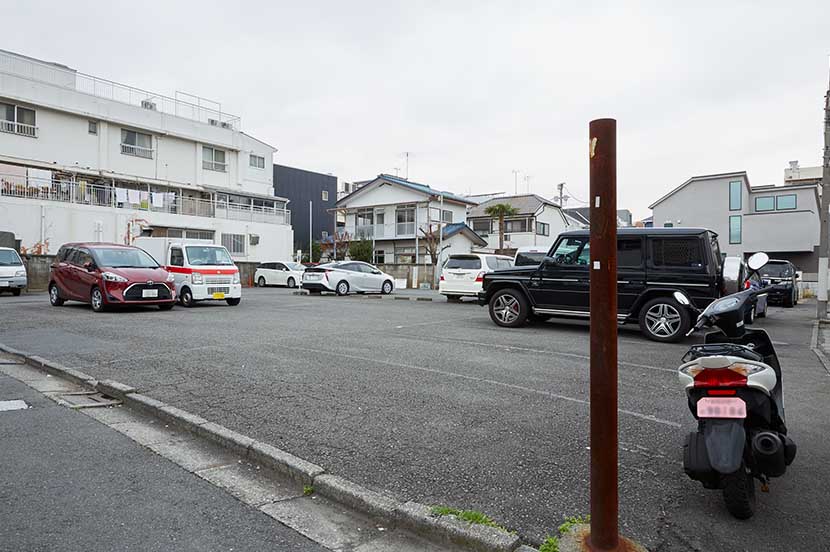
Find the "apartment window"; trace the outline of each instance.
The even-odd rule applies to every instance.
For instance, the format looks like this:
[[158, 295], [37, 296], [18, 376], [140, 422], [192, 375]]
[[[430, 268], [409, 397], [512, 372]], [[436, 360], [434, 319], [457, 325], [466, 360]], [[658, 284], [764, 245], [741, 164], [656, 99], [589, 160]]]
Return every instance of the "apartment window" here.
[[505, 221], [505, 233], [516, 233], [527, 232], [528, 228], [527, 219], [520, 219], [516, 220], [509, 220]]
[[415, 235], [415, 206], [403, 206], [396, 208], [396, 235]]
[[226, 151], [207, 146], [203, 146], [203, 169], [221, 172], [226, 172]]
[[37, 137], [36, 116], [34, 110], [20, 106], [4, 103], [0, 103], [0, 131], [32, 137]]
[[321, 194], [321, 198], [324, 202], [328, 201], [329, 197], [329, 194], [327, 190], [322, 190]]
[[536, 234], [546, 236], [550, 236], [550, 226], [548, 223], [538, 222], [536, 224]]
[[729, 244], [740, 244], [742, 240], [742, 217], [739, 215], [729, 216]]
[[88, 133], [92, 135], [97, 135], [98, 133], [98, 123], [95, 121], [88, 121]]
[[472, 229], [476, 232], [482, 234], [489, 234], [491, 231], [491, 220], [487, 219], [481, 220], [472, 220]]
[[151, 159], [153, 156], [152, 141], [152, 135], [129, 130], [122, 129], [121, 134], [121, 154], [129, 155]]
[[729, 184], [729, 211], [742, 210], [742, 181], [731, 181]]
[[245, 234], [223, 234], [221, 236], [222, 245], [233, 255], [242, 256], [245, 254]]
[[758, 212], [773, 211], [775, 208], [775, 196], [763, 196], [761, 197], [755, 197], [755, 211]]
[[664, 228], [670, 228], [674, 227], [674, 224], [671, 222], [665, 222], [663, 225]]
[[796, 209], [797, 205], [797, 198], [795, 194], [790, 194], [788, 195], [780, 195], [775, 197], [776, 203], [776, 210], [792, 210]]
[[265, 157], [261, 156], [250, 154], [249, 158], [249, 162], [250, 166], [256, 168], [261, 169], [265, 169]]

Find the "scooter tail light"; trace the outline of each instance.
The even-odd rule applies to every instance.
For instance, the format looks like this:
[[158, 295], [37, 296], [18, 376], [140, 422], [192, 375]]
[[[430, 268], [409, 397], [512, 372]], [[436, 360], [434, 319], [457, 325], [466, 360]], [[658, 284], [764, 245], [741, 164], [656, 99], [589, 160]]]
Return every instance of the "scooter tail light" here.
[[730, 369], [704, 369], [694, 376], [694, 387], [744, 387], [747, 383], [747, 377], [737, 371]]
[[719, 388], [715, 389], [711, 389], [707, 391], [707, 395], [712, 396], [734, 396], [737, 394], [737, 390], [733, 388], [722, 389]]
[[748, 279], [744, 284], [744, 289], [750, 289], [751, 285], [751, 283]]

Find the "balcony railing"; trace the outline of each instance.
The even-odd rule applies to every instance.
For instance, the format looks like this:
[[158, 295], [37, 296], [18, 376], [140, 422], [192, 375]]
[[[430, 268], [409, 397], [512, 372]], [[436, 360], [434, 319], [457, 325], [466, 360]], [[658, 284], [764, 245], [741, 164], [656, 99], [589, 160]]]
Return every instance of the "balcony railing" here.
[[0, 131], [10, 133], [36, 138], [38, 130], [37, 126], [12, 121], [0, 120]]
[[126, 155], [130, 155], [144, 158], [151, 159], [153, 158], [153, 149], [140, 146], [121, 143], [121, 153]]
[[227, 164], [218, 162], [203, 160], [203, 169], [215, 171], [220, 172], [226, 172], [226, 168]]
[[0, 197], [10, 197], [107, 207], [113, 208], [235, 220], [291, 225], [290, 211], [278, 206], [273, 207], [235, 204], [211, 199], [183, 196], [174, 191], [158, 191], [125, 189], [110, 185], [93, 184], [80, 181], [52, 181], [29, 178], [18, 175], [0, 175]]

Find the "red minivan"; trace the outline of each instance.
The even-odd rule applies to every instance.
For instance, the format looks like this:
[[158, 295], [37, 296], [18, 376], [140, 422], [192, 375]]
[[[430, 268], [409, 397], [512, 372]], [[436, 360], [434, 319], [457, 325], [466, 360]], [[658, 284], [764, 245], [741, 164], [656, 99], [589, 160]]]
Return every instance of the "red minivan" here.
[[158, 264], [150, 255], [140, 248], [125, 245], [105, 243], [72, 243], [61, 246], [51, 267], [49, 289], [50, 302], [54, 306], [60, 306], [67, 300], [90, 303], [94, 312], [101, 312], [114, 305], [156, 305], [163, 310], [170, 310], [176, 301], [174, 277]]

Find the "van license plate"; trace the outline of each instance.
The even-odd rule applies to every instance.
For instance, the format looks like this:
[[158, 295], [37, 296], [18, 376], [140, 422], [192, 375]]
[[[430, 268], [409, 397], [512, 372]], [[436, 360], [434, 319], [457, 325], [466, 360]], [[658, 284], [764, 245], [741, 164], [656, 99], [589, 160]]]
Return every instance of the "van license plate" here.
[[742, 419], [746, 418], [746, 404], [741, 398], [722, 398], [704, 397], [699, 400], [697, 404], [697, 414], [699, 418], [731, 418]]
[[216, 292], [212, 294], [212, 298], [215, 299], [225, 299], [225, 293], [221, 292]]
[[146, 290], [142, 290], [142, 297], [145, 298], [157, 298], [158, 296], [158, 290], [156, 289], [144, 289]]

